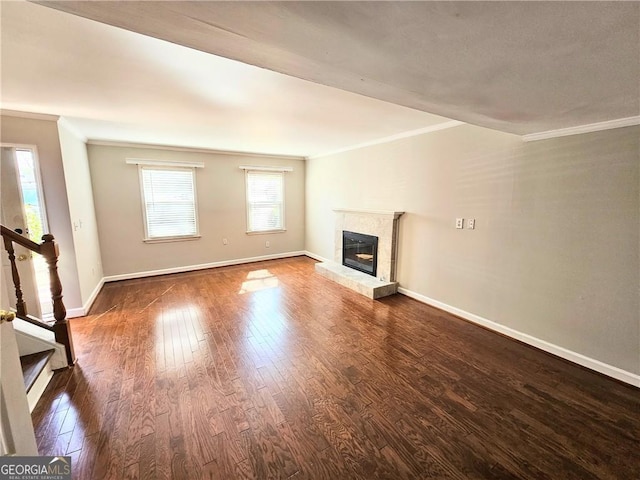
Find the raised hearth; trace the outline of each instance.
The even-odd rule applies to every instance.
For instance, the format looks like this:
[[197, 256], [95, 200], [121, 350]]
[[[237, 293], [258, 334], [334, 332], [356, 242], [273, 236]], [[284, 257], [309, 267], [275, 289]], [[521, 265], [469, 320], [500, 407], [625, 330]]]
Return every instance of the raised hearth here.
[[375, 299], [391, 295], [397, 293], [398, 282], [384, 282], [370, 275], [333, 262], [325, 262], [315, 264], [316, 271], [327, 278], [370, 298]]

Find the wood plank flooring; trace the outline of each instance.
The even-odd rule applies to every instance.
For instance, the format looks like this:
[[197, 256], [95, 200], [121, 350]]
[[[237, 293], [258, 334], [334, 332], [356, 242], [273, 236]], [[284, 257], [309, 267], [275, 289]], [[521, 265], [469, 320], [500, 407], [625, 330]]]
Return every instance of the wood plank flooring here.
[[71, 321], [79, 364], [56, 374], [33, 414], [40, 454], [71, 454], [75, 479], [504, 479], [640, 479], [640, 391], [485, 330], [400, 294], [374, 302], [315, 274], [312, 259], [299, 257], [224, 268], [106, 284], [89, 316]]

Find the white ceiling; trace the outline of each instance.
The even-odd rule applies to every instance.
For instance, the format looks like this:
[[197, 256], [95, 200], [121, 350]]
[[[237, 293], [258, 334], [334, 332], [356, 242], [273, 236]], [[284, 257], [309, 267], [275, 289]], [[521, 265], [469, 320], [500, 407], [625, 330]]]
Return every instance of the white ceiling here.
[[449, 121], [441, 117], [292, 77], [117, 28], [27, 2], [1, 2], [1, 105], [3, 109], [61, 115], [88, 139], [169, 145], [288, 155], [309, 156]]
[[[87, 137], [272, 153], [311, 155], [435, 125], [448, 121], [423, 111], [520, 135], [640, 115], [640, 2], [112, 2], [52, 1], [45, 5], [151, 36], [145, 37], [32, 4], [2, 3], [2, 107], [66, 115]], [[220, 57], [239, 59], [243, 65]]]

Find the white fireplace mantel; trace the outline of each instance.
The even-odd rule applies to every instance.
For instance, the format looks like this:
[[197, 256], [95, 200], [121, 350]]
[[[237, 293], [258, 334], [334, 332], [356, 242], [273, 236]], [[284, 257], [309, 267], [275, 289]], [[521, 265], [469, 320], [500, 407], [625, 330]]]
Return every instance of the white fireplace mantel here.
[[373, 210], [350, 209], [342, 208], [334, 208], [333, 211], [337, 213], [349, 213], [362, 214], [384, 216], [392, 216], [394, 220], [397, 219], [406, 212], [395, 211]]

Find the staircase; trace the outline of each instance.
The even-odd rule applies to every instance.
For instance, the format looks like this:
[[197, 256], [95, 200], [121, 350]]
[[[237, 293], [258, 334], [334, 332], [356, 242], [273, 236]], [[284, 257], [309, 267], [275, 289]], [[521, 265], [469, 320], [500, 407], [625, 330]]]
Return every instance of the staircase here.
[[[70, 326], [66, 317], [66, 310], [62, 300], [62, 287], [57, 269], [59, 251], [53, 235], [47, 234], [42, 237], [42, 243], [38, 244], [0, 224], [0, 233], [9, 259], [16, 303], [13, 312], [0, 312], [0, 328], [2, 329], [0, 355], [0, 419], [0, 455], [34, 455], [38, 454], [30, 415], [51, 379], [55, 370], [74, 366], [76, 360]], [[48, 265], [54, 322], [46, 322], [28, 314], [22, 291], [20, 275], [17, 267], [14, 243], [43, 256]]]
[[[38, 451], [30, 413], [29, 401], [27, 396], [15, 331], [13, 327], [14, 313], [0, 310], [0, 419], [0, 455], [38, 455]], [[44, 369], [36, 367], [30, 376], [37, 378], [33, 383], [29, 380], [32, 392]], [[34, 373], [39, 369], [38, 375]]]
[[51, 331], [37, 326], [16, 317], [12, 322], [21, 365], [30, 412], [32, 411], [43, 392], [54, 371], [67, 367], [66, 350], [63, 345], [55, 341], [55, 334]]
[[51, 366], [51, 359], [55, 352], [54, 348], [48, 350], [20, 356], [20, 360], [26, 393], [30, 412], [32, 412], [53, 375], [53, 370]]
[[[66, 309], [62, 300], [62, 285], [58, 274], [57, 267], [59, 252], [53, 236], [49, 234], [43, 235], [41, 245], [4, 226], [0, 224], [0, 231], [10, 263], [16, 301], [15, 312], [17, 318], [48, 331], [53, 332], [56, 342], [65, 346], [67, 366], [73, 366], [76, 360], [73, 345], [71, 329], [66, 318]], [[45, 258], [49, 270], [51, 298], [53, 306], [53, 315], [55, 320], [52, 324], [36, 318], [28, 314], [22, 291], [20, 276], [17, 268], [14, 243], [41, 255]]]

